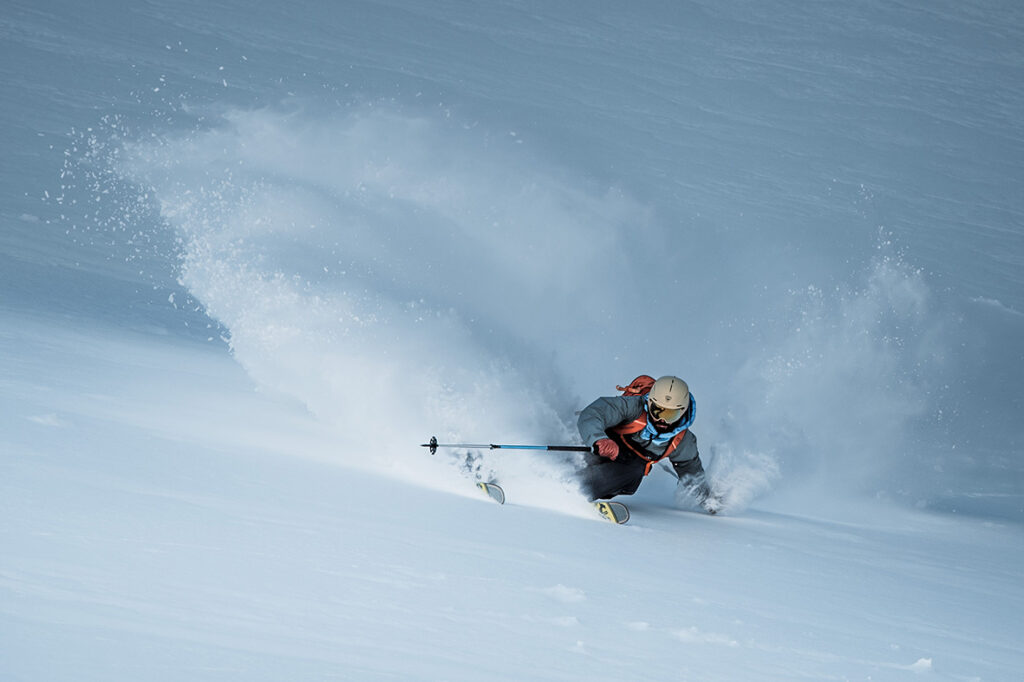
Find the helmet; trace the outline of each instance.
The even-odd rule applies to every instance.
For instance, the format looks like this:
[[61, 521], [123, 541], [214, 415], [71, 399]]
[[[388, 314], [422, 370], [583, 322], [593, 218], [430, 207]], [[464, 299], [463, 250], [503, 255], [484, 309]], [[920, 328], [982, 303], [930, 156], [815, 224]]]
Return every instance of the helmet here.
[[648, 394], [651, 401], [664, 408], [675, 409], [684, 409], [688, 407], [690, 400], [689, 389], [687, 383], [678, 377], [670, 376], [665, 376], [656, 380]]
[[654, 383], [648, 395], [648, 411], [651, 417], [656, 420], [671, 424], [680, 420], [690, 406], [690, 395], [687, 383], [678, 377], [670, 376], [665, 376], [660, 378]]

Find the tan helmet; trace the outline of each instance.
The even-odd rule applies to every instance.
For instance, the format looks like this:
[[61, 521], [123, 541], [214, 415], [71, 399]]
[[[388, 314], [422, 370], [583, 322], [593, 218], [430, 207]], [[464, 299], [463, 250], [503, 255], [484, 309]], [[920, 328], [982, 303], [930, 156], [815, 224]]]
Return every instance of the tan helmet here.
[[650, 400], [660, 407], [671, 410], [684, 410], [688, 408], [690, 403], [690, 395], [687, 383], [676, 376], [665, 376], [656, 380], [649, 393]]

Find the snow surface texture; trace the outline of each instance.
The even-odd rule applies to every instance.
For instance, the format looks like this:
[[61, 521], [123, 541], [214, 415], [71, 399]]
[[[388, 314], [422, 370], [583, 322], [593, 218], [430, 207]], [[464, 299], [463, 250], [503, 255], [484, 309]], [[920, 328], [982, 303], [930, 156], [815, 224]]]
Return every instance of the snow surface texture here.
[[[0, 17], [0, 192], [0, 680], [560, 679], [699, 680], [1018, 680], [1024, 672], [1021, 414], [1024, 335], [1024, 129], [1024, 16], [1016, 8], [950, 3], [430, 3], [399, 1], [328, 3], [7, 3]], [[629, 526], [601, 523], [575, 489], [572, 458], [519, 451], [426, 453], [421, 442], [576, 443], [574, 411], [640, 373], [683, 375], [702, 406], [694, 432], [726, 510], [715, 518], [696, 513], [660, 467], [632, 499]], [[510, 502], [495, 506], [470, 485], [474, 477], [498, 478]]]

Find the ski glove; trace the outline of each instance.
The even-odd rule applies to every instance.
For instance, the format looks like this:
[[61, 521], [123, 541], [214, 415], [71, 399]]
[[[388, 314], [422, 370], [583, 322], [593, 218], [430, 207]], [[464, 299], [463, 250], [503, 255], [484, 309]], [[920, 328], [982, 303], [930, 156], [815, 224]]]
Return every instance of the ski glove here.
[[597, 440], [594, 444], [594, 453], [600, 456], [608, 459], [614, 461], [617, 457], [619, 453], [619, 447], [617, 443], [607, 438]]

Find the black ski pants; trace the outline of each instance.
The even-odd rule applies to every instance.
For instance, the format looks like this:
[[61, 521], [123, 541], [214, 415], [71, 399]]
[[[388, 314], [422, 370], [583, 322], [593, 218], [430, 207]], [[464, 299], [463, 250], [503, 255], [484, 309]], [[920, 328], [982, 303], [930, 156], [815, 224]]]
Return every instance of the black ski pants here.
[[647, 462], [629, 452], [623, 447], [615, 461], [590, 453], [584, 455], [585, 462], [580, 474], [583, 492], [592, 500], [607, 499], [620, 495], [631, 495], [636, 492], [644, 478]]

